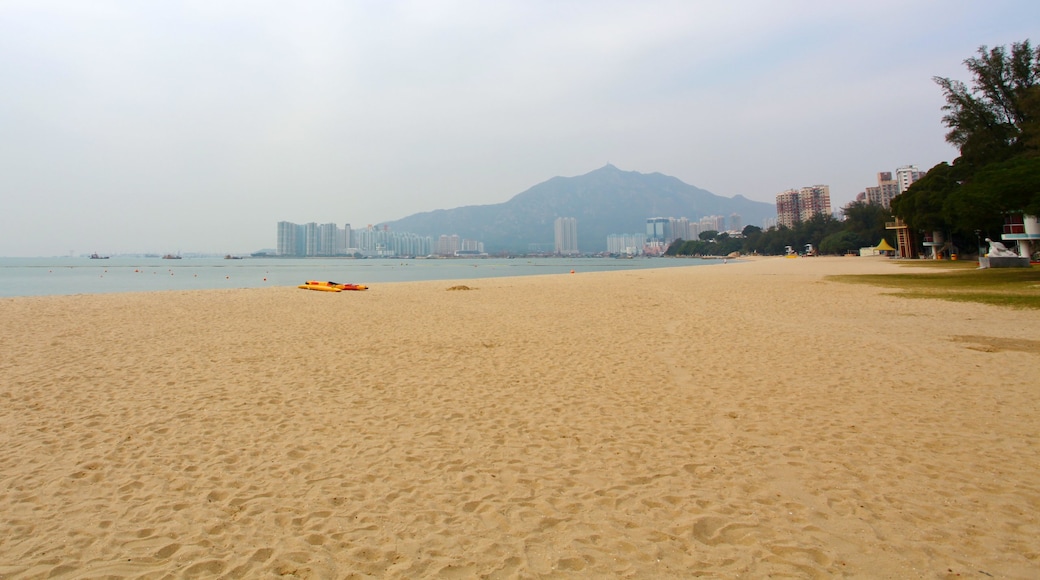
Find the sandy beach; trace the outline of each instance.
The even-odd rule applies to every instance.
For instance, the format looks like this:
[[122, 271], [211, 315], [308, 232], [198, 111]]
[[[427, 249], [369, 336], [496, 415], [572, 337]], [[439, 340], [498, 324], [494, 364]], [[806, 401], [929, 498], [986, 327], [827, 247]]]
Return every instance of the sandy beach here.
[[1040, 570], [1040, 313], [975, 304], [896, 298], [889, 289], [827, 281], [825, 275], [909, 271], [883, 258], [771, 258], [706, 267], [377, 285], [365, 292], [328, 293], [279, 288], [0, 299], [0, 578], [527, 578], [538, 577], [729, 578], [1038, 578]]

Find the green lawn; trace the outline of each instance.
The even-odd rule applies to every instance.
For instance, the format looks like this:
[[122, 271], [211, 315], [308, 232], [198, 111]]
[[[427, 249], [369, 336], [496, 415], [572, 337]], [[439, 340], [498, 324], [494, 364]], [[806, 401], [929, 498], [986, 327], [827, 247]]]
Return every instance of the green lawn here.
[[911, 272], [882, 275], [843, 275], [827, 276], [827, 280], [848, 283], [860, 283], [886, 287], [900, 290], [892, 295], [910, 298], [925, 298], [967, 302], [973, 302], [1018, 308], [1040, 309], [1040, 267], [1022, 268], [978, 269], [975, 261], [944, 261], [923, 260], [901, 262]]

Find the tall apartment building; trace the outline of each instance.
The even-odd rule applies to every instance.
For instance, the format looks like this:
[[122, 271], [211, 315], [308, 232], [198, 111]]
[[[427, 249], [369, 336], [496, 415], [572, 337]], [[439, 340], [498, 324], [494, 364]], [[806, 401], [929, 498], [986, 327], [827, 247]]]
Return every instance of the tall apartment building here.
[[434, 252], [434, 246], [432, 238], [411, 233], [391, 231], [388, 226], [374, 226], [370, 225], [366, 228], [354, 230], [353, 235], [356, 246], [351, 248], [350, 253], [357, 252], [365, 256], [379, 257], [400, 256], [425, 256]]
[[831, 209], [829, 191], [829, 185], [815, 185], [794, 189], [790, 189], [776, 195], [777, 217], [777, 224], [790, 228], [803, 221], [807, 221], [817, 214], [830, 215]]
[[484, 253], [484, 246], [483, 242], [477, 240], [465, 239], [465, 238], [461, 240], [461, 246], [460, 251], [468, 253]]
[[878, 187], [868, 187], [865, 191], [865, 201], [870, 204], [877, 205], [888, 208], [893, 197], [901, 193], [899, 181], [892, 179], [892, 172], [878, 172]]
[[655, 217], [646, 219], [646, 237], [651, 244], [664, 245], [670, 242], [672, 238], [671, 226], [671, 222], [669, 218], [661, 217]]
[[294, 256], [303, 255], [303, 245], [302, 228], [296, 224], [285, 221], [280, 221], [277, 225], [277, 242], [276, 246], [278, 255], [287, 256]]
[[451, 235], [440, 235], [437, 242], [437, 249], [436, 254], [444, 256], [451, 256], [461, 249], [461, 238], [456, 234]]
[[924, 175], [915, 165], [908, 165], [897, 168], [896, 173], [896, 181], [898, 184], [898, 193], [903, 193], [909, 188], [911, 184], [920, 179]]
[[345, 227], [346, 232], [333, 223], [319, 224], [313, 222], [301, 225], [286, 221], [282, 221], [277, 223], [277, 254], [281, 256], [333, 256], [343, 254], [349, 244], [349, 224]]
[[720, 215], [714, 215], [710, 216], [706, 216], [702, 217], [699, 223], [699, 233], [701, 232], [710, 231], [723, 232], [727, 230], [727, 221], [725, 217]]
[[728, 231], [739, 232], [743, 230], [743, 224], [741, 215], [736, 213], [732, 213], [728, 219]]
[[576, 218], [568, 217], [559, 217], [554, 222], [554, 253], [561, 255], [569, 255], [578, 254], [577, 227], [577, 222]]
[[696, 238], [696, 227], [685, 217], [679, 218], [668, 218], [670, 227], [672, 242], [676, 239], [690, 240]]
[[552, 239], [553, 240], [552, 249], [553, 254], [565, 256], [573, 255], [578, 253], [578, 220], [573, 217], [557, 217], [552, 223], [552, 228], [553, 232]]
[[617, 255], [643, 255], [647, 237], [643, 234], [612, 234], [607, 236], [607, 253]]
[[893, 178], [892, 172], [878, 172], [878, 185], [874, 187], [868, 187], [856, 197], [856, 201], [863, 202], [889, 208], [893, 198], [907, 190], [911, 184], [920, 179], [924, 174], [913, 165], [898, 167]]
[[799, 190], [794, 189], [790, 189], [776, 195], [777, 217], [777, 224], [789, 228], [800, 221], [801, 210], [800, 212]]

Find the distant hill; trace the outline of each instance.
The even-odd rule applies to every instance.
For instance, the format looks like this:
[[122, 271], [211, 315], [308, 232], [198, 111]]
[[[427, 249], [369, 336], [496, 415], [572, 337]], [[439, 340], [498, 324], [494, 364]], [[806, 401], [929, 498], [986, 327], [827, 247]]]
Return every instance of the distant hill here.
[[601, 168], [578, 177], [555, 177], [532, 187], [503, 203], [424, 212], [383, 224], [396, 231], [432, 236], [457, 234], [463, 238], [483, 241], [487, 252], [525, 252], [531, 243], [552, 244], [554, 240], [554, 220], [559, 217], [577, 218], [579, 249], [583, 252], [600, 252], [606, 250], [607, 235], [644, 232], [647, 217], [685, 217], [694, 222], [704, 216], [740, 214], [743, 224], [761, 225], [764, 218], [775, 217], [775, 205], [749, 200], [740, 195], [728, 199], [659, 173], [645, 174], [633, 171], [623, 171], [609, 164]]

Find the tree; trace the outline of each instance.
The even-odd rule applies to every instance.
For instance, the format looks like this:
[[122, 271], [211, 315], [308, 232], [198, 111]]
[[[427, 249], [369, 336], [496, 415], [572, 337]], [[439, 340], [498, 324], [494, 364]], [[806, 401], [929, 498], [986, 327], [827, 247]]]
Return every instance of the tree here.
[[932, 168], [926, 176], [892, 201], [892, 211], [914, 229], [949, 231], [974, 238], [974, 230], [992, 231], [999, 228], [1003, 213], [1021, 211], [1034, 214], [1040, 209], [1040, 48], [1036, 49], [1027, 41], [1011, 44], [1011, 49], [979, 47], [977, 56], [963, 61], [974, 78], [970, 88], [963, 82], [940, 77], [933, 78], [945, 94], [943, 122], [949, 130], [945, 139], [959, 148], [960, 156], [950, 165], [943, 163]]
[[844, 230], [839, 232], [832, 234], [822, 239], [819, 245], [820, 252], [826, 254], [844, 254], [872, 244], [867, 244], [856, 234], [848, 230]]
[[763, 230], [760, 227], [748, 224], [744, 227], [741, 233], [746, 238], [761, 234]]
[[920, 179], [912, 184], [908, 190], [892, 199], [891, 206], [893, 213], [901, 217], [911, 229], [922, 231], [948, 230], [950, 227], [943, 210], [944, 201], [954, 193], [959, 186], [954, 170], [949, 164], [942, 162], [931, 169]]
[[843, 211], [845, 218], [843, 230], [850, 232], [867, 245], [875, 245], [887, 234], [886, 223], [892, 220], [892, 214], [882, 206], [863, 202], [853, 202], [845, 207]]
[[964, 63], [974, 77], [971, 91], [963, 82], [941, 77], [933, 78], [943, 90], [947, 104], [942, 108], [946, 113], [942, 121], [950, 129], [945, 139], [960, 149], [962, 163], [974, 165], [1003, 161], [1020, 152], [1024, 146], [1023, 131], [1030, 122], [1036, 120], [1036, 111], [1030, 95], [1040, 82], [1040, 49], [1034, 51], [1027, 39], [1020, 43], [1013, 43], [1010, 55], [1003, 46], [989, 50], [984, 46], [979, 48], [977, 57], [965, 59]]
[[1021, 155], [1004, 162], [991, 164], [982, 167], [963, 188], [962, 195], [968, 198], [981, 198], [984, 203], [988, 203], [1006, 210], [1020, 210], [1032, 215], [1040, 215], [1040, 156]]

